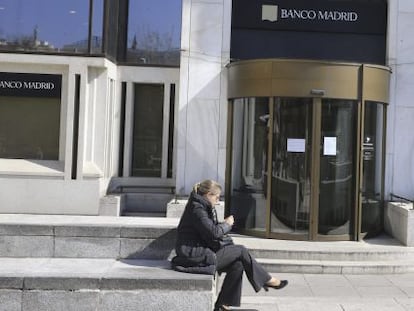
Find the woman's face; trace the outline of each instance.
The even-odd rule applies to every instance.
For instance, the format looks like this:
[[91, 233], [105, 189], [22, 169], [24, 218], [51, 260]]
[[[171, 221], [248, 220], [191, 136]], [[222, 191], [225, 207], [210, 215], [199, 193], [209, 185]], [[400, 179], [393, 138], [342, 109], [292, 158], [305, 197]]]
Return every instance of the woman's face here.
[[217, 204], [219, 203], [220, 195], [222, 193], [218, 192], [213, 194], [213, 193], [210, 192], [204, 195], [204, 196], [207, 200], [213, 207]]

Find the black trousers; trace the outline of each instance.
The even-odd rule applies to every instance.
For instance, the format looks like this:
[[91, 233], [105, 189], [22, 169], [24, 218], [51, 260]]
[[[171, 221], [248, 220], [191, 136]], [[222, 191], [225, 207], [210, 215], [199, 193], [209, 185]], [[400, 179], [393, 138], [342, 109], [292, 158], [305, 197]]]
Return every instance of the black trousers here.
[[269, 273], [265, 271], [263, 267], [253, 258], [245, 247], [241, 245], [229, 245], [224, 247], [216, 252], [217, 260], [217, 269], [218, 273], [226, 273], [221, 289], [216, 302], [216, 308], [221, 305], [240, 306], [241, 297], [243, 270], [245, 272], [249, 281], [256, 292], [258, 292], [271, 277]]

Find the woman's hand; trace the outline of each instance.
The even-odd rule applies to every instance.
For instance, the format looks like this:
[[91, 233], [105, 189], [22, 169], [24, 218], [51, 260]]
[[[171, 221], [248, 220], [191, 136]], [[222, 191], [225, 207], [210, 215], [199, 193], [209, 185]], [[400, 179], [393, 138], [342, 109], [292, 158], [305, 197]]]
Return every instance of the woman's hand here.
[[233, 226], [234, 222], [234, 218], [233, 215], [231, 215], [224, 219], [225, 222], [231, 226]]

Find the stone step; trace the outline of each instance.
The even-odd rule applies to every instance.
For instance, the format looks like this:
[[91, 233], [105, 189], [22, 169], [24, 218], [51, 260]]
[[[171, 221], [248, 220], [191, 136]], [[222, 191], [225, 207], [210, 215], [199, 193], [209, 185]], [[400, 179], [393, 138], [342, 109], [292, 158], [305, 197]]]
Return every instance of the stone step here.
[[[148, 259], [167, 260], [173, 257], [178, 218], [144, 217], [64, 216], [42, 215], [0, 215], [0, 257], [16, 257], [87, 258], [132, 259]], [[348, 270], [357, 273], [366, 273], [371, 271], [377, 273], [398, 273], [412, 270], [414, 263], [414, 248], [403, 246], [395, 240], [385, 235], [357, 242], [318, 242], [265, 239], [233, 234], [235, 243], [245, 245], [256, 258], [268, 267], [270, 271], [280, 272], [333, 273], [343, 273]]]
[[133, 212], [142, 213], [163, 213], [165, 216], [168, 203], [175, 198], [175, 194], [171, 193], [171, 188], [167, 188], [165, 193], [149, 192], [151, 191], [143, 192], [130, 192], [121, 194], [122, 198], [122, 207], [123, 213], [135, 213]]
[[161, 218], [162, 217], [166, 217], [166, 213], [164, 212], [139, 212], [127, 211], [123, 211], [122, 214], [122, 216], [133, 217], [157, 217]]
[[200, 310], [211, 311], [215, 295], [215, 281], [212, 276], [182, 273], [171, 270], [168, 261], [140, 260], [89, 259], [37, 258], [0, 258], [0, 310], [15, 311], [34, 311], [38, 310], [73, 311], [95, 310], [100, 311], [116, 311], [141, 310], [145, 311], [162, 310]]
[[394, 239], [386, 235], [380, 235], [374, 238], [364, 240], [359, 242], [353, 241], [317, 242], [263, 239], [238, 235], [233, 235], [234, 243], [245, 245], [250, 251], [254, 257], [266, 259], [295, 260], [328, 261], [375, 261], [414, 260], [414, 248], [404, 246]]
[[268, 272], [283, 273], [328, 274], [388, 274], [407, 273], [414, 272], [414, 260], [391, 260], [385, 261], [381, 260], [371, 261], [338, 261], [328, 260], [330, 261], [316, 260], [268, 259], [257, 258], [257, 261], [261, 263]]
[[66, 258], [118, 258], [167, 259], [173, 256], [176, 232], [178, 219], [137, 217], [75, 216], [31, 215], [0, 215], [0, 257], [59, 257]]
[[238, 235], [234, 235], [233, 240], [238, 244], [243, 244], [250, 250], [251, 254], [271, 272], [302, 273], [362, 274], [373, 273], [377, 274], [396, 273], [404, 273], [414, 271], [414, 248], [401, 245], [399, 242], [385, 235], [381, 235], [375, 238], [365, 240], [358, 242], [353, 241], [329, 242], [309, 242], [262, 239]]
[[233, 235], [234, 243], [244, 245], [249, 249], [251, 254], [271, 272], [288, 273], [309, 273], [314, 274], [318, 273], [335, 274], [368, 274], [373, 273], [378, 274], [414, 272], [414, 248], [401, 245], [399, 242], [385, 235], [381, 235], [375, 238], [365, 240], [358, 242], [353, 241], [329, 242], [313, 242], [293, 241], [262, 239], [238, 235]]

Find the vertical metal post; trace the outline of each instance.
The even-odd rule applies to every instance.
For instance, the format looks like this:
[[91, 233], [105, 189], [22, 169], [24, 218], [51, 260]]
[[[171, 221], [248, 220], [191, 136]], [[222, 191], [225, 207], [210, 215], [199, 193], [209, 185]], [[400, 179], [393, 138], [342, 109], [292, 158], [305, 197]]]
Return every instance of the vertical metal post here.
[[267, 137], [268, 141], [267, 160], [267, 178], [266, 201], [266, 236], [269, 237], [271, 230], [271, 213], [272, 181], [272, 174], [273, 166], [272, 168], [273, 158], [272, 152], [273, 148], [273, 131], [274, 109], [274, 97], [269, 97], [269, 114], [268, 133]]
[[322, 102], [322, 98], [313, 98], [313, 114], [312, 118], [313, 122], [312, 141], [312, 150], [311, 155], [312, 159], [311, 174], [311, 194], [310, 229], [309, 234], [310, 236], [310, 240], [316, 240], [318, 235], [319, 202], [320, 182], [320, 151], [322, 147], [321, 144], [321, 124]]

